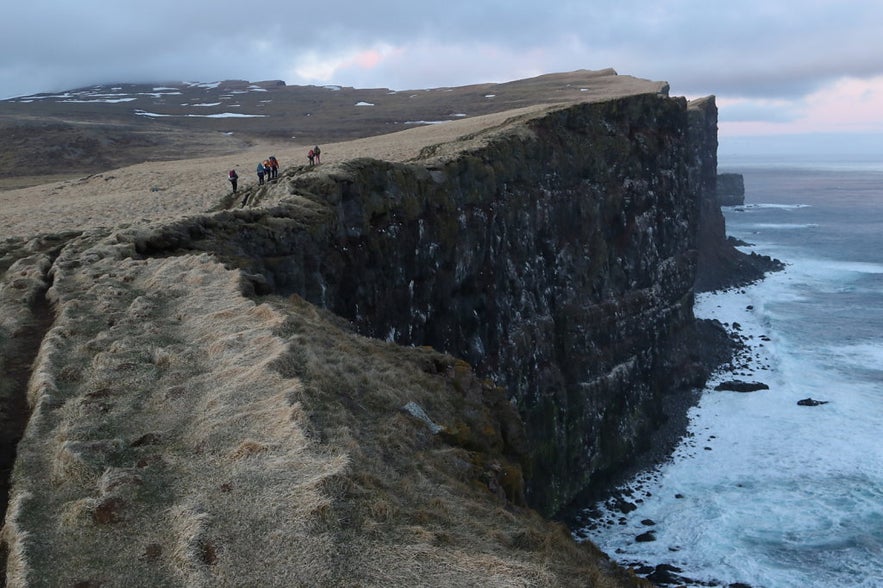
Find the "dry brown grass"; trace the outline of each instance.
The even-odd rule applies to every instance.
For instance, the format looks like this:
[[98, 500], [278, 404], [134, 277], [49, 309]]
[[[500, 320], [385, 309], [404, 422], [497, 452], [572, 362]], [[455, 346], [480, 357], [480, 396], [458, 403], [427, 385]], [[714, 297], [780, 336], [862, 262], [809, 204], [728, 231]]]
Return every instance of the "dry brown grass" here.
[[[20, 577], [58, 569], [53, 562], [69, 562], [53, 580], [62, 583], [122, 577], [142, 577], [160, 585], [218, 585], [240, 577], [246, 585], [270, 585], [279, 569], [300, 570], [328, 558], [311, 540], [309, 549], [290, 549], [292, 535], [308, 538], [311, 521], [328, 503], [320, 488], [323, 479], [343, 472], [349, 460], [340, 451], [315, 451], [304, 435], [304, 413], [292, 409], [289, 397], [300, 389], [298, 380], [285, 379], [268, 367], [286, 346], [272, 331], [283, 321], [277, 311], [242, 298], [238, 274], [224, 269], [206, 256], [146, 261], [103, 258], [110, 266], [127, 265], [128, 282], [106, 272], [95, 280], [90, 272], [65, 276], [52, 290], [60, 315], [39, 356], [33, 390], [35, 411], [16, 474], [15, 501], [8, 528], [19, 572], [10, 578], [10, 585], [31, 585]], [[84, 365], [82, 378], [62, 383], [52, 376], [61, 358]], [[145, 544], [162, 546], [149, 563], [143, 556]], [[79, 298], [79, 288], [93, 293], [92, 304]], [[156, 362], [158, 348], [165, 359]], [[88, 563], [79, 560], [91, 552]]]

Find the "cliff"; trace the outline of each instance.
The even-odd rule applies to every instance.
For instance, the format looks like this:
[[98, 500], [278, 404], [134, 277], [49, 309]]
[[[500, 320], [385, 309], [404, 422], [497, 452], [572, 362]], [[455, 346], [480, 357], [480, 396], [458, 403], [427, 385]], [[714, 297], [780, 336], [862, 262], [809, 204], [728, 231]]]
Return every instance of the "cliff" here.
[[[124, 578], [203, 585], [238, 580], [259, 583], [286, 578], [295, 583], [385, 585], [423, 580], [450, 586], [496, 575], [531, 585], [636, 585], [638, 581], [533, 513], [554, 514], [583, 492], [597, 488], [651, 445], [652, 434], [673, 417], [669, 400], [702, 381], [707, 373], [692, 305], [703, 214], [716, 179], [716, 109], [712, 98], [690, 104], [659, 87], [611, 98], [532, 110], [472, 135], [426, 146], [412, 161], [354, 159], [317, 168], [291, 167], [276, 186], [251, 189], [250, 205], [148, 225], [136, 224], [4, 243], [4, 368], [36, 354], [27, 389], [32, 414], [19, 444], [5, 529], [10, 584], [38, 586], [51, 568], [65, 581], [98, 584]], [[44, 328], [36, 342], [23, 335]], [[7, 396], [22, 384], [8, 380]]]
[[427, 345], [462, 358], [505, 389], [524, 421], [530, 452], [527, 477], [529, 502], [549, 515], [646, 446], [648, 436], [666, 417], [661, 405], [667, 392], [702, 378], [689, 351], [680, 342], [690, 338], [700, 202], [715, 183], [716, 113], [712, 99], [688, 108], [685, 100], [647, 94], [560, 109], [516, 123], [478, 148], [434, 161], [431, 147], [412, 165], [358, 159], [328, 171], [297, 173], [288, 178], [291, 194], [308, 201], [314, 218], [303, 220], [288, 204], [181, 223], [139, 237], [135, 245], [140, 256], [161, 256], [195, 250], [210, 251], [254, 277], [259, 292], [285, 296], [294, 293], [351, 321], [360, 333], [406, 345]]
[[778, 260], [752, 252], [746, 254], [738, 250], [727, 236], [724, 216], [721, 211], [721, 206], [744, 202], [744, 181], [741, 174], [717, 174], [716, 185], [707, 183], [701, 203], [700, 221], [698, 231], [698, 260], [695, 287], [697, 291], [711, 291], [744, 285], [762, 279], [766, 273], [783, 269], [784, 265]]

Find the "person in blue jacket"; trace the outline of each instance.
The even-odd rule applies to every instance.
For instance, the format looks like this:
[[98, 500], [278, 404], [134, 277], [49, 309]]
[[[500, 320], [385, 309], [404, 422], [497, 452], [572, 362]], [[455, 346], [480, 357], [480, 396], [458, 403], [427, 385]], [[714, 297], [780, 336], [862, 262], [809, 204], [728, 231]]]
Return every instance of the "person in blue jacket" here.
[[264, 176], [267, 171], [262, 163], [258, 163], [256, 171], [258, 176], [258, 184], [263, 186], [264, 182]]

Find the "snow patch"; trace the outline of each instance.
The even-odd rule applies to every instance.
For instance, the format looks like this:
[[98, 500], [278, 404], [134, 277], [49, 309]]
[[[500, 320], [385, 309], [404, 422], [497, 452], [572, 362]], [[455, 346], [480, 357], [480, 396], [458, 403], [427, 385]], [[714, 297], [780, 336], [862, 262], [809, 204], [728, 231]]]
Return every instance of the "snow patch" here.
[[233, 113], [225, 112], [227, 113], [208, 114], [206, 115], [190, 114], [179, 115], [154, 113], [142, 110], [135, 110], [135, 115], [155, 118], [166, 117], [184, 117], [207, 118], [258, 118], [265, 117], [268, 115], [252, 114]]

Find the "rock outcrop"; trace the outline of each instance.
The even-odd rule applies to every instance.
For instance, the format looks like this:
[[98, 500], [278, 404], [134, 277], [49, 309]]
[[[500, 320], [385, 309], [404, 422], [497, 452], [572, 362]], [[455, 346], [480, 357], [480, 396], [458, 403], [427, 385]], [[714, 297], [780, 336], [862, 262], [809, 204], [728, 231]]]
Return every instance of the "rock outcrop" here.
[[781, 270], [785, 267], [781, 262], [770, 257], [752, 252], [747, 254], [739, 251], [726, 235], [725, 219], [721, 210], [721, 193], [731, 193], [740, 186], [744, 197], [744, 183], [740, 174], [718, 174], [712, 183], [707, 182], [703, 194], [698, 232], [698, 261], [695, 285], [697, 291], [710, 291], [744, 285], [761, 279], [768, 272]]
[[717, 185], [716, 192], [719, 205], [724, 206], [744, 205], [745, 194], [744, 177], [738, 173], [722, 173], [717, 175]]

